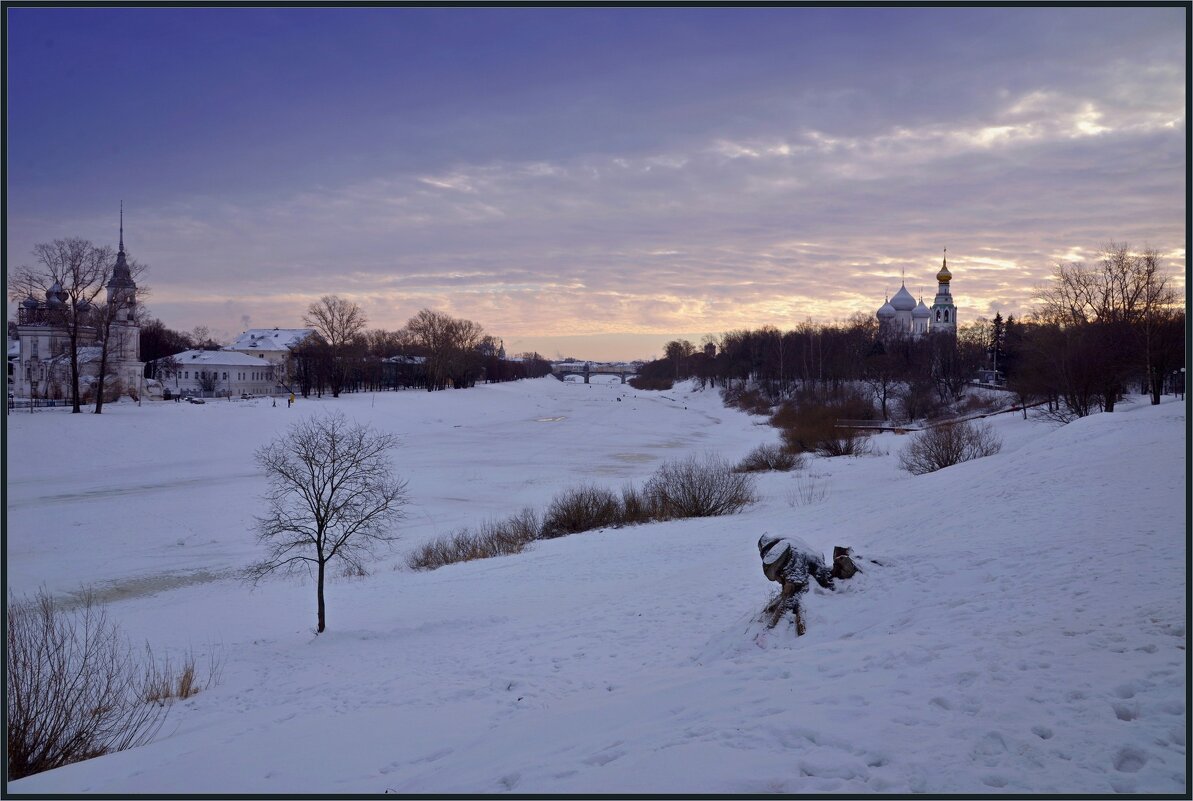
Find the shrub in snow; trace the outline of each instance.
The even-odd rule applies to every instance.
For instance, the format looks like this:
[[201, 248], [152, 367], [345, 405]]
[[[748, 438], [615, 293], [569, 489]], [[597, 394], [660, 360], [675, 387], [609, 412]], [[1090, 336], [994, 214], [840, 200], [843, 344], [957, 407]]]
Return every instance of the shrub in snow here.
[[897, 387], [892, 394], [899, 410], [899, 419], [906, 422], [918, 419], [930, 419], [939, 416], [944, 407], [933, 383], [929, 380], [921, 378], [908, 381]]
[[917, 434], [899, 456], [900, 467], [915, 475], [929, 473], [962, 462], [998, 453], [1001, 448], [1001, 442], [988, 425], [977, 425], [967, 422], [956, 422], [935, 427]]
[[146, 645], [146, 662], [154, 666], [152, 670], [147, 672], [143, 692], [143, 700], [159, 703], [180, 699], [190, 698], [218, 681], [221, 669], [219, 661], [213, 654], [210, 658], [205, 678], [201, 678], [193, 651], [189, 651], [182, 657], [180, 662], [176, 665], [167, 654], [160, 661], [155, 658], [151, 649]]
[[753, 476], [736, 472], [733, 466], [721, 457], [710, 454], [703, 457], [694, 457], [664, 463], [645, 485], [644, 494], [649, 497], [659, 519], [717, 516], [735, 513], [755, 500]]
[[621, 503], [621, 523], [628, 525], [646, 523], [656, 519], [655, 512], [648, 497], [635, 487], [627, 484], [622, 490]]
[[781, 436], [785, 449], [794, 453], [814, 452], [826, 456], [862, 455], [871, 452], [871, 445], [866, 435], [855, 429], [837, 427], [837, 420], [866, 420], [873, 416], [873, 408], [869, 401], [855, 393], [845, 393], [841, 398], [827, 403], [810, 396], [804, 397], [795, 402], [784, 403], [771, 418], [771, 424], [781, 429]]
[[788, 505], [794, 507], [804, 505], [811, 505], [823, 501], [828, 495], [828, 488], [826, 484], [819, 480], [820, 476], [810, 475], [802, 475], [797, 477], [795, 486], [788, 491], [786, 497]]
[[780, 446], [771, 444], [763, 444], [751, 451], [734, 469], [739, 472], [790, 471], [794, 469], [802, 469], [806, 464], [806, 459], [802, 454], [794, 453]]
[[411, 554], [406, 562], [414, 570], [430, 570], [449, 564], [521, 552], [531, 542], [538, 538], [541, 528], [538, 516], [533, 509], [526, 508], [519, 514], [503, 520], [483, 522], [475, 532], [464, 529], [444, 538], [426, 543]]
[[541, 537], [552, 538], [604, 527], [618, 525], [622, 522], [621, 506], [618, 496], [608, 489], [586, 485], [565, 491], [553, 499], [544, 516]]
[[715, 456], [664, 463], [641, 491], [631, 485], [623, 488], [620, 496], [608, 489], [587, 485], [567, 490], [553, 499], [540, 523], [532, 509], [526, 509], [519, 515], [505, 520], [484, 523], [475, 532], [464, 529], [446, 537], [426, 543], [410, 555], [406, 563], [415, 570], [433, 569], [449, 564], [522, 551], [532, 540], [554, 538], [595, 529], [678, 518], [732, 514], [754, 500], [753, 477], [736, 472], [729, 463]]
[[769, 415], [771, 411], [771, 404], [767, 397], [757, 388], [751, 388], [727, 386], [721, 390], [721, 395], [724, 405], [737, 408], [750, 414], [759, 415]]
[[176, 675], [167, 660], [160, 668], [147, 648], [145, 660], [138, 659], [117, 624], [107, 616], [106, 609], [87, 594], [77, 612], [66, 611], [44, 591], [31, 599], [10, 599], [7, 614], [7, 713], [8, 779], [18, 778], [109, 753], [129, 749], [149, 742], [160, 728], [169, 708], [162, 702], [199, 689], [192, 660]]
[[869, 436], [854, 429], [836, 429], [835, 435], [822, 440], [818, 449], [819, 454], [830, 457], [839, 456], [858, 456], [869, 455], [874, 452]]

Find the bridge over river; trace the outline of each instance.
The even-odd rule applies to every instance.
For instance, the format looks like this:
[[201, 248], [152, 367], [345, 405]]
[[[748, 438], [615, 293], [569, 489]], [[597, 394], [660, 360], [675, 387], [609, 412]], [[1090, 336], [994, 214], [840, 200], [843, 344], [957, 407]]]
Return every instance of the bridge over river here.
[[585, 383], [590, 383], [591, 375], [616, 375], [620, 377], [622, 385], [626, 383], [627, 379], [638, 374], [638, 367], [632, 364], [604, 364], [587, 362], [583, 363], [576, 362], [572, 363], [557, 363], [552, 365], [552, 374], [561, 381], [565, 381], [569, 375], [582, 375]]

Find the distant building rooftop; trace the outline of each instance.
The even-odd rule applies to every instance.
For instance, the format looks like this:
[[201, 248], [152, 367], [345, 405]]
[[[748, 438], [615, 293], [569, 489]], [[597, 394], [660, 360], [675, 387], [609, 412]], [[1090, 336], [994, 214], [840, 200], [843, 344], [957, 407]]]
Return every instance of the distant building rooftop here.
[[207, 365], [240, 366], [259, 368], [263, 367], [263, 362], [258, 358], [241, 352], [226, 350], [189, 350], [174, 355], [173, 357], [181, 366], [192, 365]]
[[315, 332], [313, 328], [285, 329], [274, 328], [272, 329], [250, 329], [245, 331], [230, 345], [226, 346], [224, 350], [235, 351], [244, 351], [261, 350], [280, 351], [294, 348], [308, 336]]

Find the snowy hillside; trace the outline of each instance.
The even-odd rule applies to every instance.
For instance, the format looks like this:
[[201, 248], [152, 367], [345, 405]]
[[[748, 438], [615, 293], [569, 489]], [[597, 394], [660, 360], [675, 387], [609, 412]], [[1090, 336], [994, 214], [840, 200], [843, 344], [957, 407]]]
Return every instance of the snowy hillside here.
[[[712, 450], [735, 461], [759, 443], [777, 441], [776, 431], [722, 405], [714, 391], [639, 392], [615, 382], [562, 383], [550, 378], [464, 391], [390, 393], [273, 407], [266, 401], [112, 406], [102, 417], [47, 411], [8, 418], [8, 579], [11, 590], [65, 593], [92, 582], [112, 598], [111, 611], [133, 638], [164, 649], [221, 655], [222, 682], [174, 707], [156, 743], [13, 782], [10, 793], [757, 793], [1184, 793], [1186, 788], [1185, 409], [1181, 403], [1133, 404], [1059, 428], [1011, 414], [990, 420], [1005, 444], [1000, 454], [915, 478], [897, 468], [906, 436], [880, 434], [875, 456], [813, 460], [805, 472], [760, 476], [760, 502], [736, 516], [645, 525], [538, 542], [526, 553], [414, 573], [403, 567], [405, 554], [429, 538], [531, 505], [540, 509], [560, 490], [586, 482], [614, 487], [644, 479], [665, 459]], [[252, 465], [251, 452], [296, 417], [328, 407], [401, 436], [397, 470], [410, 480], [411, 506], [399, 547], [366, 578], [338, 579], [328, 589], [328, 632], [314, 636], [314, 590], [309, 582], [276, 579], [251, 590], [231, 575], [259, 555], [249, 530], [265, 484]], [[774, 587], [763, 578], [755, 543], [762, 532], [794, 534], [825, 551], [847, 544], [864, 558], [862, 575], [806, 597], [808, 635], [797, 639], [789, 627], [766, 633], [753, 621]]]

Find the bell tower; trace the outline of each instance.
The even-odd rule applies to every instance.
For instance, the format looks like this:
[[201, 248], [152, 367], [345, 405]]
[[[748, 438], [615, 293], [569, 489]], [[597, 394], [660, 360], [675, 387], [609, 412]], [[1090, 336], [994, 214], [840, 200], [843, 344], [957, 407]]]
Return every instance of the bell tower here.
[[942, 260], [942, 267], [936, 276], [938, 283], [938, 290], [930, 311], [929, 330], [933, 332], [942, 332], [946, 331], [955, 334], [957, 329], [957, 311], [951, 293], [950, 284], [952, 276], [947, 267], [947, 248], [945, 248]]
[[136, 313], [136, 285], [132, 277], [124, 247], [123, 236], [123, 209], [121, 201], [119, 236], [119, 248], [111, 279], [107, 284], [107, 301], [113, 316], [109, 334], [113, 340], [112, 345], [117, 346], [111, 350], [112, 355], [117, 361], [137, 364], [139, 368], [144, 366], [139, 364], [139, 324]]

